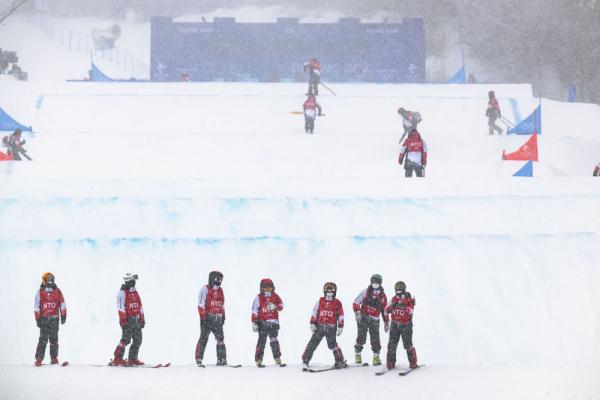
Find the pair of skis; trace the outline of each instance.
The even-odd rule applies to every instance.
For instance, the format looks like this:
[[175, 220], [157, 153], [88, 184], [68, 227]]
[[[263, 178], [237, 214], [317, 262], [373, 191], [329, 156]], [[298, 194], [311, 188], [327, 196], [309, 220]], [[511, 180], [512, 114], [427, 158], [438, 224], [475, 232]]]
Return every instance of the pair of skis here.
[[[171, 362], [154, 364], [134, 365], [127, 365], [115, 364], [114, 365], [113, 360], [110, 360], [107, 366], [111, 367], [115, 367], [136, 368], [149, 368], [154, 369], [163, 368], [167, 368], [171, 366]], [[103, 366], [101, 365], [96, 365], [99, 366]]]
[[[282, 363], [280, 364], [276, 364], [273, 366], [280, 367], [286, 367], [287, 365], [286, 363]], [[259, 368], [263, 368], [267, 367], [267, 366], [263, 364], [260, 364], [256, 366]]]
[[[316, 373], [329, 371], [349, 368], [356, 367], [368, 367], [369, 365], [367, 362], [362, 364], [357, 364], [349, 365], [344, 368], [335, 367], [335, 366], [316, 369], [311, 368], [303, 369], [303, 371], [312, 373]], [[405, 376], [417, 369], [425, 365], [419, 365], [414, 368], [409, 368], [401, 370], [398, 374], [400, 376]], [[379, 371], [375, 372], [375, 376], [381, 376], [392, 370], [386, 368], [386, 369]]]
[[306, 372], [313, 373], [317, 373], [335, 370], [339, 370], [348, 368], [359, 367], [367, 367], [370, 365], [367, 363], [363, 363], [361, 364], [352, 364], [345, 367], [338, 367], [334, 366], [315, 369], [316, 368], [303, 368], [303, 371]]
[[47, 365], [51, 366], [54, 365], [58, 366], [65, 367], [69, 365], [69, 362], [67, 361], [63, 361], [65, 362], [54, 364], [44, 364], [36, 365], [34, 366], [39, 367]]
[[[412, 368], [407, 368], [402, 370], [397, 374], [400, 376], [405, 376], [409, 374], [415, 370], [419, 368], [425, 366], [423, 365], [417, 365], [416, 367]], [[391, 369], [386, 368], [386, 369], [379, 371], [375, 372], [376, 377], [377, 376], [380, 376], [386, 374], [386, 373], [391, 371]]]
[[224, 367], [235, 368], [239, 368], [243, 366], [240, 364], [227, 364], [223, 365], [211, 364], [203, 364], [201, 363], [196, 365], [200, 368], [205, 368], [206, 366], [215, 367]]

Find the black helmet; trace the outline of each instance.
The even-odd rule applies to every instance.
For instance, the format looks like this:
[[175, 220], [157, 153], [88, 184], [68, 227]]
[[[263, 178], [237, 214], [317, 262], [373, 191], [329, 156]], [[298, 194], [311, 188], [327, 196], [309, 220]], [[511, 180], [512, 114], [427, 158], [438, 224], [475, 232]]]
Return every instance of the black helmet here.
[[324, 295], [326, 296], [328, 292], [333, 292], [333, 298], [337, 297], [336, 296], [337, 290], [337, 286], [335, 283], [331, 282], [327, 282], [324, 284], [323, 291]]
[[403, 281], [400, 281], [396, 282], [394, 287], [396, 293], [404, 293], [406, 289], [406, 285]]
[[264, 289], [270, 288], [273, 292], [275, 291], [275, 287], [272, 280], [268, 278], [265, 278], [261, 280], [260, 285], [260, 292], [262, 293], [266, 290]]
[[495, 92], [493, 91], [489, 91], [488, 94], [490, 96], [494, 96], [495, 94]]
[[221, 272], [217, 271], [211, 271], [209, 274], [208, 282], [209, 286], [220, 286], [221, 283], [223, 279], [223, 275]]
[[380, 286], [382, 283], [382, 276], [379, 274], [373, 274], [370, 279], [370, 282], [373, 283], [378, 283]]

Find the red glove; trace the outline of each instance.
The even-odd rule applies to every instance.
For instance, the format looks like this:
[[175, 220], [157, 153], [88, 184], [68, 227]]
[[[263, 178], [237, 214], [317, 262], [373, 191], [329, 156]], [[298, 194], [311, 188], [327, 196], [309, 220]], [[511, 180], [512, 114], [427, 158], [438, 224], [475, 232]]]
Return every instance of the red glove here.
[[119, 323], [121, 327], [124, 327], [125, 326], [127, 322], [125, 317], [121, 315], [119, 315]]

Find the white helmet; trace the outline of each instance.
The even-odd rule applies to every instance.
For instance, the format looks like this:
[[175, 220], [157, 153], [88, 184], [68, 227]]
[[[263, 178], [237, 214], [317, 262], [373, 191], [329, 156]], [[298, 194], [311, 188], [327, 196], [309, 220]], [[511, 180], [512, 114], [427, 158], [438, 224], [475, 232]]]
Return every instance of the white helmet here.
[[123, 278], [124, 282], [128, 282], [133, 280], [137, 280], [138, 279], [138, 275], [136, 274], [126, 273], [124, 277]]

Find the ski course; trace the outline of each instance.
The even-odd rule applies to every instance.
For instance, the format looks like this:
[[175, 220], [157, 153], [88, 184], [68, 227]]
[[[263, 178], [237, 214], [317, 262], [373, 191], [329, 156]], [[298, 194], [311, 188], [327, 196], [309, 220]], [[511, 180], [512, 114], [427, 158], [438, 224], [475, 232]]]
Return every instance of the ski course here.
[[[265, 384], [282, 397], [301, 398], [333, 392], [332, 397], [387, 396], [391, 389], [418, 398], [479, 398], [497, 394], [509, 398], [598, 398], [597, 377], [600, 351], [595, 332], [600, 328], [598, 255], [600, 187], [589, 176], [600, 144], [587, 130], [596, 123], [598, 110], [548, 101], [549, 119], [540, 141], [539, 177], [527, 181], [510, 177], [518, 165], [498, 160], [502, 150], [516, 147], [522, 137], [487, 137], [484, 115], [486, 89], [469, 87], [461, 93], [445, 85], [426, 87], [398, 85], [348, 85], [335, 88], [339, 96], [319, 99], [328, 117], [318, 121], [313, 137], [302, 134], [302, 118], [288, 114], [301, 104], [304, 85], [218, 84], [201, 85], [81, 86], [47, 84], [24, 91], [8, 88], [16, 98], [45, 96], [40, 107], [18, 112], [32, 115], [40, 130], [27, 140], [34, 163], [0, 165], [3, 191], [0, 197], [0, 256], [3, 261], [0, 299], [8, 328], [0, 332], [1, 373], [4, 393], [15, 399], [37, 397], [32, 380], [45, 387], [55, 385], [50, 398], [70, 399], [85, 391], [91, 398], [124, 397], [141, 398], [217, 396], [263, 398]], [[352, 368], [320, 374], [302, 374], [298, 360], [310, 336], [308, 317], [325, 281], [334, 280], [348, 317], [345, 332], [338, 339], [346, 359], [352, 359], [356, 328], [350, 311], [352, 301], [374, 272], [381, 273], [388, 291], [396, 280], [404, 280], [416, 298], [414, 343], [424, 369], [403, 379], [393, 372], [376, 379], [375, 368]], [[227, 314], [225, 333], [229, 362], [243, 364], [243, 368], [199, 368], [190, 365], [199, 331], [196, 305], [198, 290], [215, 267], [223, 271]], [[169, 359], [170, 368], [92, 368], [89, 364], [106, 364], [120, 336], [115, 300], [124, 272], [139, 273], [138, 286], [147, 318], [140, 358], [148, 363]], [[53, 271], [69, 307], [69, 322], [60, 328], [60, 360], [70, 360], [68, 368], [29, 368], [37, 336], [32, 309], [33, 297], [43, 271]], [[253, 368], [255, 337], [250, 328], [250, 306], [262, 277], [272, 277], [285, 304], [281, 317], [280, 341], [287, 368]], [[430, 148], [426, 180], [405, 180], [397, 159], [400, 122], [394, 112], [400, 104], [422, 111], [422, 132]], [[510, 109], [508, 98], [516, 98], [522, 113], [535, 102], [528, 87], [499, 86], [502, 107]], [[328, 366], [333, 358], [323, 343], [314, 355], [314, 365]], [[567, 132], [559, 116], [575, 112], [578, 125]], [[210, 339], [205, 362], [214, 363], [214, 341]], [[399, 367], [406, 361], [401, 345], [398, 351]], [[383, 359], [388, 338], [382, 331]], [[368, 344], [362, 354], [369, 361]]]

